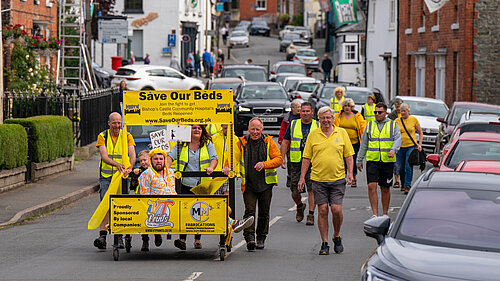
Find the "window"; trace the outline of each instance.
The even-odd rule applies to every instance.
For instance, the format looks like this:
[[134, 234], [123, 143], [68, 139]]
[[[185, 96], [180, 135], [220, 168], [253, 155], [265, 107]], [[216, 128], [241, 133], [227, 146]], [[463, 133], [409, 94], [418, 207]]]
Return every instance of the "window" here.
[[257, 10], [266, 10], [267, 8], [267, 0], [257, 0], [256, 3], [257, 7], [258, 6]]
[[124, 6], [125, 4], [124, 11], [126, 13], [143, 13], [143, 1], [141, 0], [125, 0]]
[[395, 0], [390, 0], [389, 5], [390, 5], [389, 10], [390, 8], [389, 21], [389, 29], [393, 30], [395, 26], [396, 9], [395, 4], [396, 6]]
[[416, 55], [415, 58], [416, 78], [416, 96], [424, 97], [425, 95], [425, 64], [426, 56], [424, 55]]
[[375, 20], [376, 10], [375, 11], [376, 6], [376, 1], [372, 1], [372, 3], [370, 11], [370, 18], [371, 18], [369, 22], [370, 26], [370, 30], [373, 30], [375, 27], [376, 18]]
[[436, 78], [435, 85], [435, 98], [438, 99], [444, 100], [445, 92], [445, 67], [446, 63], [445, 56], [443, 55], [436, 55], [435, 58], [435, 80]]
[[344, 46], [344, 56], [343, 54], [344, 61], [357, 61], [357, 43], [345, 43]]

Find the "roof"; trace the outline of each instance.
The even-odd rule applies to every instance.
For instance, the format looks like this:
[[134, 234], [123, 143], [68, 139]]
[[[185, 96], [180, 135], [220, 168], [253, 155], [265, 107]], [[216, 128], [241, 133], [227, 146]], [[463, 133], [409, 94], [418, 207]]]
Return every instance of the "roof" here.
[[467, 172], [443, 171], [431, 170], [425, 174], [421, 181], [415, 186], [417, 189], [422, 188], [433, 188], [456, 189], [466, 189], [489, 190], [499, 191], [500, 189], [498, 182], [500, 182], [500, 174], [487, 173]]
[[453, 103], [453, 107], [467, 107], [472, 106], [476, 107], [495, 108], [499, 108], [500, 110], [500, 105], [496, 105], [483, 103], [471, 102], [462, 101], [458, 101]]
[[240, 64], [236, 65], [226, 65], [225, 64], [224, 69], [237, 68], [244, 69], [242, 68], [253, 69], [251, 68], [257, 69], [261, 69], [266, 70], [266, 68], [262, 66], [258, 65], [248, 64]]
[[464, 132], [459, 138], [459, 140], [464, 141], [474, 141], [493, 142], [500, 142], [500, 133], [482, 132]]
[[225, 77], [223, 78], [216, 78], [212, 81], [210, 82], [213, 83], [219, 83], [236, 82], [242, 82], [242, 79], [238, 78], [230, 77]]
[[368, 92], [373, 93], [374, 91], [372, 89], [364, 87], [350, 86], [345, 86], [346, 90], [347, 91], [351, 91]]
[[423, 101], [433, 103], [445, 103], [441, 100], [432, 98], [423, 97], [409, 96], [398, 96], [394, 98], [400, 98], [404, 101], [406, 100], [419, 101]]
[[277, 82], [247, 82], [243, 84], [243, 86], [260, 85], [275, 85], [282, 86]]

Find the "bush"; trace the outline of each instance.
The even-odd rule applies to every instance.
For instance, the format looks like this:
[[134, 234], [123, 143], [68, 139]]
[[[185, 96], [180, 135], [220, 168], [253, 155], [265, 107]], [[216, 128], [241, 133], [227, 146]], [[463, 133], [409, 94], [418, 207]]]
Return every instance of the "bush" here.
[[23, 126], [16, 124], [0, 124], [0, 170], [5, 169], [11, 169], [19, 167], [26, 165], [27, 161], [28, 153], [28, 149], [27, 134]]
[[302, 14], [298, 14], [293, 18], [292, 25], [297, 26], [303, 26], [304, 20], [303, 16]]
[[73, 155], [74, 149], [72, 124], [68, 117], [45, 115], [26, 118], [14, 119], [9, 119], [5, 120], [5, 123], [18, 124], [31, 128], [31, 134], [33, 162], [40, 163], [54, 160], [60, 157], [64, 157]]

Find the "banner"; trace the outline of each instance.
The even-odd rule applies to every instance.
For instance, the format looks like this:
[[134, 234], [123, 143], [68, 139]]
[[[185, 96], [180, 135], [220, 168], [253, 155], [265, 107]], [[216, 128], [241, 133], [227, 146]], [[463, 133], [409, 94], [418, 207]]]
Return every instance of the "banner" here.
[[233, 97], [232, 90], [195, 90], [181, 91], [124, 91], [123, 96], [123, 121], [128, 125], [158, 125], [175, 124], [179, 125], [202, 124], [233, 124]]
[[227, 222], [228, 218], [227, 207], [227, 197], [222, 195], [218, 196], [183, 196], [175, 195], [171, 196], [121, 195], [115, 195], [110, 197], [110, 226], [111, 234], [210, 234], [225, 235], [227, 232]]
[[331, 12], [332, 8], [331, 0], [319, 0], [319, 3], [323, 13]]
[[444, 6], [448, 1], [449, 0], [425, 0], [426, 5], [429, 10], [430, 13], [432, 13]]
[[335, 16], [337, 20], [337, 27], [339, 27], [347, 24], [356, 23], [358, 22], [357, 18], [357, 14], [355, 0], [334, 0], [334, 6]]

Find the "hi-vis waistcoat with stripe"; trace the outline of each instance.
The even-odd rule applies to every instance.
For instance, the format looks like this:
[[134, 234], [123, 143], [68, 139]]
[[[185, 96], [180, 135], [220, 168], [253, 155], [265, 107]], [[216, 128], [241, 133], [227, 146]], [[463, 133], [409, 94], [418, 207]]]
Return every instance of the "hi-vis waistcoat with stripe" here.
[[381, 132], [378, 128], [377, 121], [373, 121], [369, 122], [367, 127], [368, 147], [366, 157], [366, 161], [381, 161], [387, 163], [392, 162], [396, 162], [396, 157], [389, 158], [388, 155], [392, 147], [394, 141], [395, 127], [396, 122], [393, 120], [385, 122]]
[[335, 96], [331, 98], [331, 107], [334, 111], [334, 113], [340, 113], [340, 112], [342, 109], [341, 103], [344, 101], [344, 97], [342, 97], [340, 101], [338, 101], [336, 96]]
[[[200, 171], [205, 171], [205, 167], [206, 168], [210, 167], [210, 161], [211, 163], [210, 157], [207, 146], [208, 146], [208, 143], [207, 143], [200, 148], [199, 161]], [[179, 165], [179, 169], [180, 171], [184, 171], [189, 160], [189, 150], [188, 143], [184, 143], [180, 152], [179, 161], [178, 159]], [[211, 177], [200, 177], [200, 183], [202, 183], [211, 180]]]
[[364, 115], [366, 121], [368, 122], [376, 120], [375, 119], [375, 113], [374, 115], [375, 104], [372, 104], [371, 108], [366, 102], [363, 106], [364, 110], [365, 116]]
[[[240, 141], [243, 147], [243, 152], [240, 162], [240, 167], [241, 181], [242, 187], [246, 184], [245, 175], [244, 155], [246, 151], [246, 148], [247, 140], [246, 136], [244, 136], [240, 138]], [[265, 169], [265, 182], [268, 184], [276, 184], [277, 182], [277, 175], [276, 168], [271, 168], [273, 169]], [[264, 142], [266, 143], [266, 159], [268, 162], [271, 158], [270, 157], [270, 144], [272, 140], [272, 137], [268, 136], [264, 138]]]
[[[301, 156], [302, 154], [300, 149], [300, 145], [303, 137], [301, 125], [302, 125], [301, 119], [292, 120], [290, 134], [291, 132], [290, 151], [290, 161], [294, 163], [301, 162]], [[311, 131], [319, 127], [317, 121], [313, 119], [311, 124], [310, 131]]]
[[[109, 158], [116, 162], [122, 164], [122, 131], [121, 129], [115, 145], [113, 143], [109, 129], [100, 133], [100, 137], [101, 136], [105, 142], [106, 147]], [[107, 178], [112, 176], [112, 175], [119, 170], [114, 166], [106, 164], [102, 159], [100, 162], [100, 173], [102, 176]], [[127, 133], [127, 137], [128, 135], [130, 133]], [[127, 147], [128, 149], [128, 144]]]

